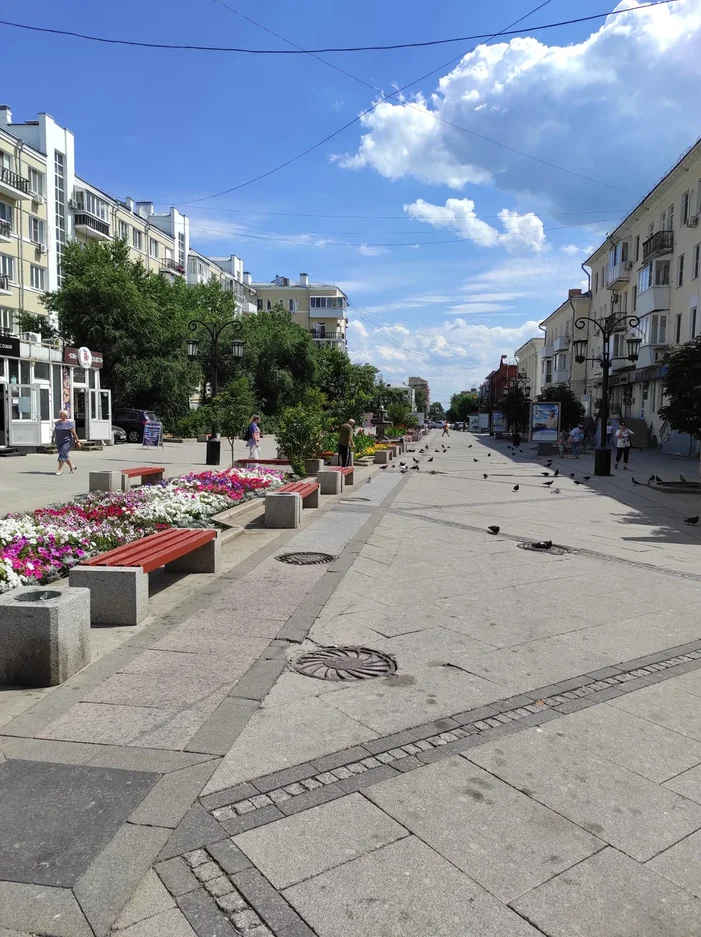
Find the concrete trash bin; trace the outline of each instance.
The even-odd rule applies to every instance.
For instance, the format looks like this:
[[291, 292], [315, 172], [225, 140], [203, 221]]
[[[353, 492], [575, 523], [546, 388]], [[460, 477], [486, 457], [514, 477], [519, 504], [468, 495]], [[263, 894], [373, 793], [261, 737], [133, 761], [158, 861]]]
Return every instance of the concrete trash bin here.
[[317, 473], [317, 480], [320, 486], [320, 493], [323, 495], [339, 495], [343, 492], [344, 484], [344, 478], [342, 472], [332, 469], [327, 469]]
[[374, 455], [374, 464], [389, 464], [391, 456], [390, 450], [386, 449], [376, 451]]
[[0, 595], [0, 684], [33, 687], [58, 686], [90, 662], [90, 593], [88, 589], [80, 588], [53, 589], [49, 587], [28, 586]]

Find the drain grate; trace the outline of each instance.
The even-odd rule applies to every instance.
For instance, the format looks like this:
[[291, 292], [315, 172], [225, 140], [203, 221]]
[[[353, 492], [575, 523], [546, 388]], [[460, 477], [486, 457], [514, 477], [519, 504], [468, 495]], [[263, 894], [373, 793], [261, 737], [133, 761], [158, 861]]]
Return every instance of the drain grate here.
[[[554, 544], [550, 548], [537, 547], [534, 542], [517, 542], [517, 547], [521, 549], [543, 555], [563, 555], [572, 553], [573, 551], [568, 548]], [[536, 541], [536, 543], [541, 543], [541, 541]]]
[[318, 552], [291, 552], [278, 555], [274, 558], [281, 562], [292, 565], [320, 565], [333, 562], [337, 557], [326, 553]]
[[292, 663], [292, 667], [300, 674], [316, 678], [340, 682], [361, 680], [394, 674], [397, 668], [396, 660], [391, 655], [363, 647], [323, 647], [305, 654]]

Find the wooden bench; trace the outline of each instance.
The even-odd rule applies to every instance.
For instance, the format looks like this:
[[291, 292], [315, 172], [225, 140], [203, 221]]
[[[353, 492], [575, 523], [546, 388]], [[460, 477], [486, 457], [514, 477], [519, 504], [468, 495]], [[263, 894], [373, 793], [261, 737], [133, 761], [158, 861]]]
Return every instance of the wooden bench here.
[[243, 459], [238, 459], [236, 463], [239, 466], [244, 466], [250, 464], [257, 465], [255, 464], [268, 465], [289, 465], [289, 459]]
[[176, 528], [162, 531], [99, 555], [70, 570], [68, 585], [90, 589], [92, 623], [103, 625], [136, 625], [148, 614], [148, 574], [164, 566], [168, 572], [189, 573], [216, 573], [220, 564], [220, 541], [217, 531], [212, 529], [182, 529]]
[[142, 466], [140, 467], [134, 467], [121, 470], [123, 481], [123, 490], [128, 491], [131, 486], [131, 479], [138, 478], [140, 484], [145, 484], [144, 479], [148, 479], [146, 483], [157, 482], [163, 479], [165, 472], [165, 468], [157, 466]]
[[354, 466], [348, 466], [344, 467], [340, 466], [334, 466], [333, 469], [335, 471], [341, 472], [344, 477], [345, 483], [351, 486], [354, 484]]
[[269, 528], [296, 528], [300, 524], [302, 507], [309, 508], [315, 508], [319, 507], [320, 484], [316, 481], [297, 481], [285, 485], [265, 495], [265, 526]]

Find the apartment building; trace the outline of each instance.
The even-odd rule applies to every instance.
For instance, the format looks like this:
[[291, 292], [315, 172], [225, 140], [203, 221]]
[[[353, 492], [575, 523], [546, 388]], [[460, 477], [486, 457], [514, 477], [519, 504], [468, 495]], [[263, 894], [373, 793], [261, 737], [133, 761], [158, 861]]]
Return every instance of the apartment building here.
[[[612, 337], [610, 353], [615, 356], [610, 377], [612, 412], [625, 418], [643, 420], [650, 439], [665, 447], [670, 433], [657, 411], [663, 403], [664, 356], [669, 349], [698, 335], [701, 330], [699, 318], [699, 281], [701, 242], [701, 137], [683, 155], [674, 166], [652, 189], [585, 262], [591, 273], [591, 315], [598, 317], [613, 313], [639, 316], [640, 328], [624, 330]], [[631, 363], [626, 357], [626, 336], [643, 337], [638, 360]], [[589, 375], [593, 393], [600, 396], [601, 368]], [[677, 437], [673, 443], [679, 452], [681, 440]], [[594, 340], [590, 335], [589, 355]], [[696, 445], [689, 441], [689, 452]]]
[[429, 383], [427, 380], [420, 377], [409, 377], [407, 380], [407, 384], [415, 389], [422, 390], [424, 395], [424, 410], [428, 412], [430, 405], [430, 388]]
[[307, 273], [299, 273], [299, 282], [293, 282], [287, 277], [278, 275], [271, 283], [253, 282], [252, 287], [256, 292], [257, 307], [258, 311], [269, 310], [280, 304], [292, 314], [293, 321], [309, 330], [316, 343], [333, 346], [347, 353], [347, 296], [337, 285], [310, 282]]
[[518, 374], [526, 383], [531, 389], [530, 397], [533, 399], [541, 392], [542, 361], [540, 351], [546, 341], [543, 337], [534, 337], [525, 342], [514, 354], [518, 364]]
[[580, 289], [570, 289], [566, 300], [539, 325], [546, 335], [539, 352], [541, 364], [540, 385], [541, 389], [551, 384], [567, 383], [572, 391], [579, 397], [589, 415], [589, 398], [586, 392], [587, 386], [587, 364], [575, 362], [571, 349], [572, 337], [575, 332], [579, 335], [589, 334], [587, 330], [576, 330], [575, 321], [580, 317], [589, 315], [590, 297]]

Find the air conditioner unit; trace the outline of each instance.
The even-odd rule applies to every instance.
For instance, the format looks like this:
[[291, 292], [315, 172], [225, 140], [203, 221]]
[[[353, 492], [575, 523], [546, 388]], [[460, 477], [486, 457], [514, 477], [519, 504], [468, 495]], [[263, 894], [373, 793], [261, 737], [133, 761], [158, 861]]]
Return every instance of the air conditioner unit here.
[[628, 270], [632, 270], [633, 268], [633, 262], [631, 261], [627, 261], [625, 264], [625, 269]]
[[698, 223], [698, 216], [693, 216], [688, 218], [686, 222], [686, 226], [692, 228], [697, 227]]
[[32, 193], [32, 204], [37, 206], [45, 203], [44, 196], [36, 193]]
[[42, 337], [40, 333], [30, 332], [21, 333], [21, 339], [26, 342], [33, 343], [41, 343]]
[[42, 254], [46, 254], [47, 252], [47, 248], [45, 244], [35, 244], [35, 248], [37, 252], [38, 253]]
[[77, 199], [73, 198], [72, 198], [68, 200], [68, 207], [71, 209], [75, 210], [79, 208], [79, 205]]

